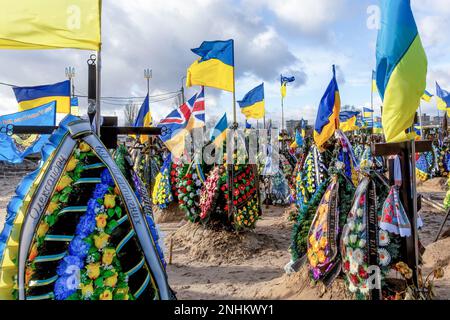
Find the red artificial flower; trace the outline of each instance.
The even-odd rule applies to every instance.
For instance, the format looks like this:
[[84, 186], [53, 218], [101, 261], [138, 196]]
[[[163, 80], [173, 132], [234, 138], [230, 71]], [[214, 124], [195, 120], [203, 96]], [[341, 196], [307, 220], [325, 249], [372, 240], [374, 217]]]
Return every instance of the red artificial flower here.
[[192, 180], [188, 180], [187, 183], [187, 185], [190, 185], [188, 186], [192, 185]]
[[385, 219], [388, 223], [392, 223], [392, 219], [391, 215], [387, 214], [385, 217]]
[[237, 205], [237, 201], [235, 199], [233, 202], [234, 205]]
[[345, 262], [343, 268], [344, 266], [344, 270], [348, 272], [350, 269], [350, 263], [351, 262], [347, 261]]
[[359, 279], [356, 275], [352, 274], [351, 273], [350, 279], [351, 277], [351, 281], [354, 285], [358, 285], [359, 283]]

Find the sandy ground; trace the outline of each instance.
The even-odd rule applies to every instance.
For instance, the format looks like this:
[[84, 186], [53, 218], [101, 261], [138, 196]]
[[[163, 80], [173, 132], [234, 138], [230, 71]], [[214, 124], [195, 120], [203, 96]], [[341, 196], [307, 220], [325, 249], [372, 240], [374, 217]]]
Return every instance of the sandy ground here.
[[[342, 281], [336, 281], [331, 288], [311, 287], [305, 270], [289, 276], [285, 274], [284, 267], [291, 259], [287, 250], [289, 246], [292, 224], [286, 220], [285, 208], [272, 207], [264, 208], [263, 218], [258, 222], [255, 230], [238, 236], [234, 234], [212, 232], [179, 219], [180, 214], [174, 214], [178, 219], [163, 219], [171, 221], [159, 223], [164, 235], [166, 246], [166, 257], [169, 261], [169, 249], [172, 241], [172, 262], [167, 269], [170, 284], [177, 294], [178, 299], [347, 299]], [[432, 243], [445, 214], [432, 207], [423, 204], [421, 212], [425, 225], [420, 234], [422, 242], [427, 248], [424, 258], [424, 274], [431, 272], [434, 268], [442, 266], [445, 272], [444, 278], [435, 282], [436, 291], [441, 299], [450, 299], [450, 238], [442, 239], [436, 243]], [[6, 206], [20, 180], [16, 178], [0, 179], [0, 229], [3, 224], [6, 211]], [[446, 187], [441, 179], [427, 182], [419, 187], [420, 192], [441, 204], [444, 196]], [[450, 229], [450, 220], [444, 230]]]

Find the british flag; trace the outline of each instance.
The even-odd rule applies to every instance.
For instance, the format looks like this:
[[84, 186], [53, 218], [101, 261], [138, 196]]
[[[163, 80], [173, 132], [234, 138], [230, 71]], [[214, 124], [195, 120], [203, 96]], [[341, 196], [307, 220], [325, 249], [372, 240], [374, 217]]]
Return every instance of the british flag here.
[[204, 126], [205, 122], [205, 102], [204, 87], [202, 87], [201, 91], [197, 94], [195, 103], [194, 103], [192, 111], [192, 115], [194, 116], [195, 120], [201, 121]]

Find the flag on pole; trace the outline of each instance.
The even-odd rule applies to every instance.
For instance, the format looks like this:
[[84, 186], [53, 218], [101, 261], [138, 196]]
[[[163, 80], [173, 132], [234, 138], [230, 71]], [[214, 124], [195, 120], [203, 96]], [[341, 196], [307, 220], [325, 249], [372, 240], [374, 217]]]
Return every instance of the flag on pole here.
[[205, 126], [205, 104], [204, 87], [202, 87], [201, 91], [196, 95], [196, 99], [192, 106], [192, 115], [190, 119], [186, 128], [190, 131], [195, 128], [200, 128]]
[[426, 90], [425, 90], [424, 94], [422, 96], [422, 100], [427, 101], [425, 102], [430, 102], [433, 96], [431, 93]]
[[217, 88], [218, 89], [233, 92], [234, 90], [234, 40], [229, 40], [225, 41], [204, 41], [199, 48], [191, 49], [191, 51], [201, 57], [193, 63], [187, 70], [186, 85], [188, 87], [195, 85]]
[[450, 108], [450, 93], [440, 87], [438, 83], [436, 81], [436, 90], [437, 106], [439, 110], [446, 111]]
[[373, 69], [372, 72], [372, 92], [374, 93], [378, 91], [376, 80], [376, 73]]
[[30, 87], [13, 87], [17, 102], [19, 103], [19, 112], [37, 107], [56, 100], [56, 111], [59, 113], [70, 113], [71, 102], [70, 91], [70, 80], [65, 81], [49, 85], [36, 86]]
[[340, 122], [340, 129], [344, 132], [359, 130], [360, 128], [357, 124], [357, 118], [360, 113], [361, 112], [351, 111], [342, 111], [344, 112], [340, 112], [339, 116]]
[[217, 123], [211, 133], [210, 141], [212, 142], [218, 147], [222, 146], [222, 145], [226, 138], [228, 125], [227, 121], [227, 117], [226, 112], [222, 117]]
[[282, 75], [281, 76], [281, 80], [280, 78], [281, 84], [281, 94], [282, 98], [285, 98], [287, 93], [287, 83], [290, 83], [295, 81], [295, 77], [294, 76], [290, 77], [286, 77]]
[[340, 98], [339, 90], [336, 78], [335, 70], [335, 66], [333, 64], [333, 77], [320, 103], [316, 120], [314, 132], [314, 140], [319, 149], [322, 149], [322, 147], [333, 135], [336, 129], [339, 129]]
[[419, 106], [421, 98], [426, 89], [427, 57], [420, 38], [410, 5], [410, 0], [381, 0], [381, 9], [382, 13], [381, 28], [378, 34], [377, 47], [377, 67], [376, 71], [377, 85], [383, 104], [382, 122], [385, 136], [387, 142], [399, 142], [413, 139], [415, 135], [405, 132], [413, 126], [416, 111]]
[[43, 49], [72, 48], [99, 51], [101, 40], [101, 0], [22, 0], [20, 1], [9, 1], [2, 4], [0, 14], [0, 49]]
[[[149, 107], [149, 96], [148, 93], [140, 109], [137, 117], [134, 124], [134, 127], [150, 127], [152, 123], [152, 118], [151, 113]], [[141, 135], [140, 138], [140, 142], [143, 144], [149, 140], [149, 136], [147, 135]]]
[[249, 118], [256, 119], [261, 119], [264, 117], [265, 113], [264, 87], [264, 82], [262, 84], [253, 89], [245, 95], [241, 101], [237, 101], [241, 109], [241, 112], [245, 115], [248, 120]]
[[196, 93], [192, 98], [175, 110], [174, 110], [165, 118], [161, 120], [157, 127], [162, 128], [165, 132], [165, 134], [159, 135], [160, 138], [171, 152], [174, 157], [179, 158], [183, 154], [185, 147], [185, 140], [189, 132], [187, 126], [191, 117], [194, 104], [198, 95]]

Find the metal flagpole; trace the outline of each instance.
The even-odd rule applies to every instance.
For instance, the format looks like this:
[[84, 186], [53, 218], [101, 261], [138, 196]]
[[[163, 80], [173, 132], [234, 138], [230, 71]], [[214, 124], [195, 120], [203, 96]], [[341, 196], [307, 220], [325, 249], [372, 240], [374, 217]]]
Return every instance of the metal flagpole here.
[[236, 104], [236, 90], [235, 69], [235, 61], [234, 56], [235, 52], [234, 47], [234, 40], [232, 40], [233, 59], [233, 121], [235, 126], [237, 123]]
[[96, 85], [96, 113], [95, 115], [96, 127], [97, 134], [100, 138], [101, 117], [101, 43], [99, 49], [97, 53], [97, 67], [96, 72], [97, 70]]

